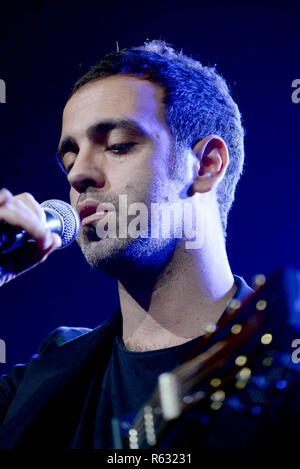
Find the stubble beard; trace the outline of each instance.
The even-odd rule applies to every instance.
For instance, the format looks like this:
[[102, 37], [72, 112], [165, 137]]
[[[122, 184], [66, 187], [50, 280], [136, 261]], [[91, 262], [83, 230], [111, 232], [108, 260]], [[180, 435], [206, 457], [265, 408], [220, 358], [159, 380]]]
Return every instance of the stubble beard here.
[[[127, 231], [127, 237], [123, 238], [115, 237], [107, 237], [101, 240], [97, 233], [97, 221], [82, 227], [79, 235], [77, 241], [88, 264], [94, 269], [105, 272], [114, 277], [120, 279], [120, 277], [133, 274], [134, 271], [146, 274], [146, 271], [161, 270], [173, 254], [178, 241], [176, 238], [155, 238], [150, 236], [151, 230], [151, 224], [148, 220], [148, 230], [146, 237], [140, 236], [136, 238], [130, 237]], [[151, 213], [150, 208], [150, 203], [163, 200], [159, 186], [155, 187], [155, 185], [150, 186], [151, 192], [138, 184], [134, 187], [127, 185], [125, 189], [125, 194], [128, 194], [128, 206], [140, 199], [140, 194], [143, 193], [142, 201], [148, 207], [148, 213]], [[117, 196], [105, 197], [105, 201], [111, 202], [115, 206], [117, 219], [116, 228], [116, 233], [119, 233], [119, 206]], [[130, 222], [131, 218], [129, 215], [127, 221]]]
[[83, 227], [77, 238], [77, 242], [88, 264], [94, 269], [105, 271], [106, 266], [114, 259], [116, 259], [122, 255], [126, 249], [126, 245], [128, 244], [128, 239], [110, 238], [101, 239], [97, 236], [96, 229], [96, 223], [91, 223], [93, 224]]
[[120, 279], [125, 276], [130, 276], [132, 271], [159, 271], [168, 261], [173, 254], [178, 240], [174, 239], [160, 239], [137, 237], [139, 238], [110, 238], [100, 239], [97, 237], [95, 224], [91, 224], [94, 226], [84, 226], [77, 238], [77, 241], [86, 260], [92, 269], [102, 271], [115, 278]]

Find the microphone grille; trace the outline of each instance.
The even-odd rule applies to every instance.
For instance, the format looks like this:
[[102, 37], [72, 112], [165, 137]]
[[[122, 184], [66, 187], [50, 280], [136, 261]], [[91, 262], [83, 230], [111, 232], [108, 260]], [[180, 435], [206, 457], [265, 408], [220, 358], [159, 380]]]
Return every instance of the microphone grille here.
[[63, 220], [64, 224], [64, 228], [61, 236], [62, 244], [61, 248], [65, 247], [72, 243], [76, 238], [80, 230], [80, 219], [78, 214], [76, 210], [69, 204], [63, 201], [55, 199], [44, 201], [41, 205], [42, 208], [47, 208], [51, 209], [59, 214]]

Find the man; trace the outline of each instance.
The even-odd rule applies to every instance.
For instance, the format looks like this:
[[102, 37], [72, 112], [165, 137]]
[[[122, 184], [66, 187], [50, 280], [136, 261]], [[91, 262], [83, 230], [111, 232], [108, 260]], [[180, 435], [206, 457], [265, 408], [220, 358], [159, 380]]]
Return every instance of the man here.
[[[58, 328], [42, 344], [40, 352], [27, 366], [17, 367], [0, 382], [0, 414], [2, 422], [2, 447], [28, 447], [36, 445], [69, 448], [112, 448], [111, 418], [137, 412], [154, 389], [158, 375], [179, 365], [193, 346], [201, 341], [208, 324], [217, 324], [231, 298], [244, 298], [252, 292], [242, 279], [232, 274], [225, 249], [227, 218], [244, 161], [243, 132], [239, 111], [231, 97], [224, 80], [213, 70], [174, 50], [161, 41], [153, 41], [143, 46], [114, 53], [105, 57], [76, 83], [65, 106], [58, 152], [58, 160], [70, 183], [70, 201], [80, 214], [82, 225], [77, 241], [90, 265], [118, 278], [121, 311], [93, 331], [76, 328]], [[47, 231], [44, 226], [44, 217], [39, 205], [30, 194], [13, 195], [6, 189], [0, 192], [0, 220], [26, 230], [36, 242], [36, 250], [28, 268], [45, 259], [60, 243], [59, 237]], [[170, 222], [170, 237], [162, 236], [165, 221], [162, 216], [139, 223], [133, 236], [119, 234], [126, 221], [121, 213], [122, 196], [126, 196], [127, 207], [134, 207], [128, 214], [127, 226], [133, 219], [135, 207], [144, 207], [148, 215], [156, 203], [162, 208], [176, 207]], [[203, 446], [223, 447], [228, 438], [211, 435]], [[189, 222], [196, 227], [196, 248], [187, 248]], [[179, 217], [188, 204], [190, 217]], [[109, 228], [113, 227], [110, 236], [105, 236], [104, 221]], [[237, 446], [245, 446], [248, 436], [243, 436]]]

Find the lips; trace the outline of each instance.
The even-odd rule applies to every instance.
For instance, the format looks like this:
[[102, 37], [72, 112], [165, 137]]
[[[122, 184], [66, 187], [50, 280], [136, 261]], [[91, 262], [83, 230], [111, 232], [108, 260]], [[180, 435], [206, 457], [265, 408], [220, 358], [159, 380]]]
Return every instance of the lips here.
[[113, 211], [110, 203], [101, 203], [91, 200], [87, 200], [82, 203], [78, 205], [77, 210], [79, 214], [82, 226], [86, 225], [95, 221], [97, 221], [107, 215], [107, 213]]

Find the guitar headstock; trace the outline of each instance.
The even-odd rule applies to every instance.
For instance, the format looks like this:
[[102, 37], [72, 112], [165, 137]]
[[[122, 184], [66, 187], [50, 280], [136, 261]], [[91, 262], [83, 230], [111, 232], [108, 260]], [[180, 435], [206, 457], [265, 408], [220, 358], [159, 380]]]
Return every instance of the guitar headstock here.
[[267, 280], [260, 276], [257, 280], [256, 291], [242, 303], [234, 299], [229, 302], [226, 312], [217, 325], [208, 325], [206, 335], [198, 346], [191, 350], [182, 364], [171, 372], [160, 375], [157, 388], [151, 397], [133, 419], [113, 419], [113, 431], [116, 448], [124, 447], [132, 449], [161, 447], [172, 448], [175, 442], [182, 441], [178, 434], [186, 434], [181, 421], [192, 412], [197, 415], [198, 431], [200, 435], [223, 407], [238, 412], [259, 415], [267, 404], [290, 385], [286, 375], [287, 370], [293, 369], [295, 373], [300, 372], [300, 363], [294, 363], [292, 359], [292, 344], [300, 335], [300, 315], [299, 294], [300, 277], [299, 272], [286, 269], [277, 271]]

